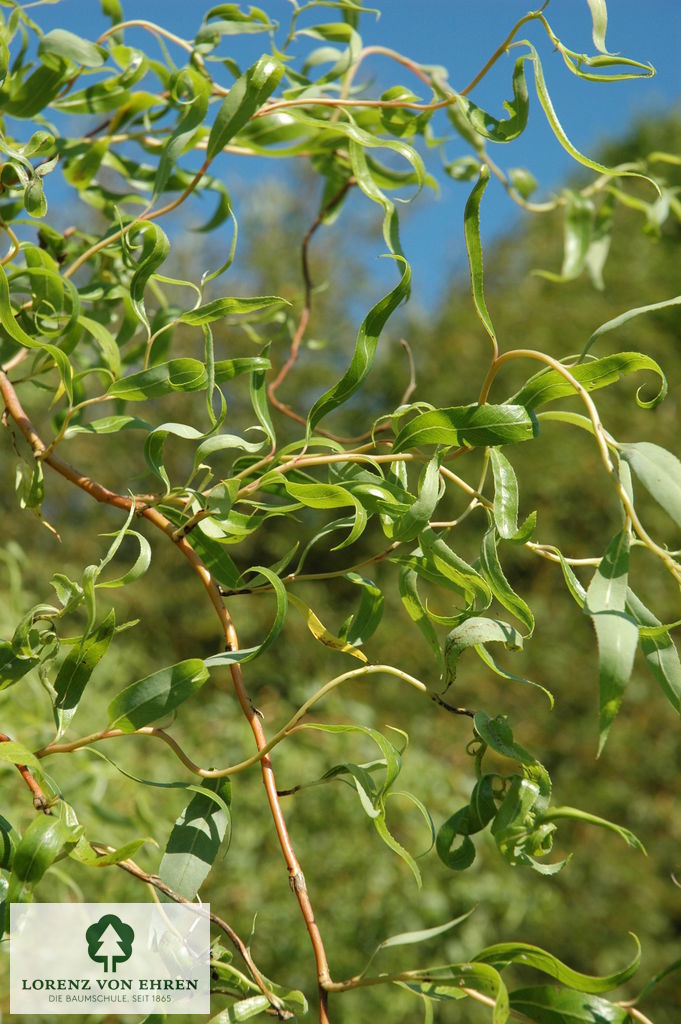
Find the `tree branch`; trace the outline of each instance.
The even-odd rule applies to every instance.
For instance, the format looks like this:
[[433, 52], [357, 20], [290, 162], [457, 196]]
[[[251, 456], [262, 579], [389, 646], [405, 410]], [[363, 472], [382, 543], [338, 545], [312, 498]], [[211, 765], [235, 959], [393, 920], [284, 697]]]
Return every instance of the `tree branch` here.
[[[138, 514], [150, 522], [170, 539], [189, 562], [199, 577], [219, 619], [228, 650], [238, 650], [238, 638], [235, 628], [218, 587], [209, 570], [185, 538], [172, 538], [176, 528], [161, 512], [134, 499], [115, 493], [48, 451], [26, 414], [10, 381], [4, 372], [0, 370], [0, 390], [8, 412], [31, 447], [35, 457], [42, 460], [62, 476], [100, 502], [128, 511], [134, 506]], [[330, 1024], [322, 987], [329, 978], [329, 967], [323, 942], [314, 914], [307, 890], [304, 875], [292, 846], [278, 796], [276, 782], [270, 758], [268, 754], [261, 759], [262, 777], [271, 813], [288, 872], [291, 886], [296, 895], [315, 955], [320, 996], [320, 1024]], [[261, 721], [246, 691], [240, 666], [232, 663], [230, 669], [235, 692], [243, 713], [250, 724], [258, 751], [262, 750], [267, 744]]]

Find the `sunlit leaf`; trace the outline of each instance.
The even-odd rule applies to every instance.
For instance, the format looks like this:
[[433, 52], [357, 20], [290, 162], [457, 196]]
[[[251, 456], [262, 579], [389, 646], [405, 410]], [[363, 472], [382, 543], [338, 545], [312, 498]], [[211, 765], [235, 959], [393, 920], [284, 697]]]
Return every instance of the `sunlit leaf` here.
[[231, 785], [228, 778], [203, 781], [203, 788], [207, 793], [194, 793], [190, 801], [176, 822], [170, 834], [158, 872], [164, 882], [187, 899], [194, 900], [217, 857], [224, 842], [229, 843], [231, 831]]
[[164, 717], [200, 689], [208, 678], [208, 671], [202, 660], [194, 658], [180, 662], [170, 667], [165, 668], [131, 684], [117, 695], [109, 705], [107, 711], [110, 728], [119, 728], [124, 732], [132, 732], [139, 728]]

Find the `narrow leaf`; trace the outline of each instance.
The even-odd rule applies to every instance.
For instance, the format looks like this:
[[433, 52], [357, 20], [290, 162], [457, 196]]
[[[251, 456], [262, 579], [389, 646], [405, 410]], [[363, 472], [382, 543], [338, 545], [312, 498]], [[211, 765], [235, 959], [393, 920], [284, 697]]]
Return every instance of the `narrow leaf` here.
[[626, 1010], [597, 996], [549, 986], [535, 986], [515, 990], [510, 993], [510, 1005], [512, 1010], [539, 1024], [598, 1024], [625, 1024], [632, 1020]]
[[602, 751], [610, 728], [619, 708], [627, 684], [631, 674], [638, 638], [638, 629], [635, 622], [625, 611], [627, 591], [630, 540], [628, 530], [622, 530], [611, 542], [588, 588], [584, 612], [591, 616], [597, 636], [599, 651], [600, 722], [598, 755]]
[[473, 958], [475, 962], [481, 962], [494, 965], [500, 969], [510, 964], [518, 964], [538, 970], [552, 977], [562, 984], [587, 994], [599, 994], [616, 988], [631, 978], [640, 965], [640, 944], [633, 935], [638, 950], [633, 960], [622, 970], [606, 976], [591, 976], [573, 970], [545, 950], [535, 946], [523, 943], [501, 943], [485, 948]]
[[481, 549], [480, 562], [482, 573], [496, 599], [506, 610], [511, 612], [523, 625], [527, 631], [526, 636], [531, 636], [534, 630], [534, 616], [529, 606], [512, 588], [505, 576], [498, 558], [496, 530], [493, 526], [484, 536]]
[[[681, 711], [681, 663], [675, 643], [668, 631], [657, 632], [651, 636], [639, 629], [639, 643], [649, 669], [657, 681], [665, 695], [677, 712]], [[663, 626], [630, 589], [627, 591], [626, 608], [640, 627], [660, 627]]]
[[651, 495], [662, 507], [678, 526], [681, 526], [681, 462], [670, 452], [654, 444], [647, 442], [621, 445], [619, 449], [620, 455], [629, 465], [637, 477]]
[[451, 680], [455, 678], [458, 659], [463, 651], [476, 645], [491, 642], [503, 642], [508, 649], [515, 650], [523, 649], [523, 637], [515, 628], [500, 620], [484, 617], [474, 616], [467, 619], [449, 633], [445, 645], [445, 657]]
[[403, 265], [402, 277], [398, 285], [372, 308], [361, 325], [357, 338], [354, 353], [349, 367], [341, 379], [315, 402], [308, 416], [307, 427], [309, 434], [323, 417], [343, 404], [357, 391], [370, 371], [373, 364], [379, 337], [388, 319], [407, 295], [411, 278], [411, 270], [409, 264], [401, 257], [397, 255], [393, 257]]
[[266, 101], [280, 82], [284, 68], [274, 57], [263, 55], [250, 69], [239, 77], [235, 82], [217, 114], [210, 133], [207, 146], [207, 160], [212, 160], [248, 122]]
[[206, 780], [201, 787], [209, 793], [195, 793], [173, 827], [158, 872], [159, 876], [171, 888], [189, 900], [194, 900], [217, 857], [224, 840], [228, 843], [231, 830], [230, 806], [231, 802], [231, 785], [228, 778]]
[[[588, 392], [609, 386], [615, 383], [624, 375], [641, 370], [649, 370], [657, 374], [661, 382], [658, 393], [651, 399], [643, 400], [637, 393], [637, 403], [644, 408], [652, 408], [661, 402], [667, 394], [667, 383], [664, 373], [655, 360], [641, 353], [633, 352], [623, 352], [591, 361], [566, 367], [566, 371]], [[547, 369], [533, 376], [509, 401], [533, 409], [560, 398], [569, 397], [577, 393], [573, 384], [557, 370]]]
[[105, 655], [115, 631], [115, 615], [112, 609], [95, 631], [84, 637], [79, 645], [71, 650], [60, 667], [54, 684], [55, 694], [54, 709], [56, 721], [61, 735], [69, 724], [77, 709], [80, 700], [95, 667]]
[[483, 284], [483, 260], [480, 236], [480, 223], [479, 212], [481, 199], [489, 180], [489, 168], [485, 165], [481, 165], [480, 176], [466, 204], [464, 215], [464, 231], [470, 271], [473, 299], [478, 315], [496, 350], [497, 342], [496, 335], [485, 303]]
[[481, 447], [521, 442], [532, 439], [537, 433], [536, 420], [523, 404], [489, 405], [470, 404], [472, 405], [443, 408], [417, 414], [397, 434], [393, 447], [394, 453], [425, 445], [433, 444], [448, 448], [459, 446]]
[[592, 36], [594, 45], [602, 54], [608, 54], [605, 41], [608, 20], [606, 0], [586, 0], [590, 9], [592, 20]]
[[201, 659], [189, 659], [158, 671], [132, 684], [119, 693], [109, 705], [107, 712], [110, 728], [118, 728], [125, 732], [132, 732], [167, 715], [198, 690], [208, 678], [208, 671]]

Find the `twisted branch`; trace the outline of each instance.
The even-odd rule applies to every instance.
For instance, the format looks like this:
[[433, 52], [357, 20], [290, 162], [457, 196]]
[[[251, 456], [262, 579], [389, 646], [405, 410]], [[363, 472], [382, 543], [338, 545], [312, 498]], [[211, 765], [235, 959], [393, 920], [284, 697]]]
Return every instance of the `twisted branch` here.
[[[170, 539], [189, 562], [203, 584], [220, 622], [227, 650], [238, 650], [238, 639], [236, 631], [219, 589], [209, 570], [185, 538], [174, 536], [175, 526], [156, 508], [146, 506], [137, 499], [117, 494], [79, 471], [47, 449], [24, 410], [12, 385], [4, 371], [0, 370], [0, 390], [7, 410], [33, 451], [34, 457], [44, 462], [66, 479], [87, 493], [95, 500], [128, 511], [134, 506], [138, 515], [146, 519]], [[295, 892], [314, 952], [317, 970], [320, 1010], [320, 1024], [329, 1024], [326, 993], [323, 986], [330, 978], [325, 949], [308, 894], [304, 876], [292, 846], [278, 796], [276, 782], [269, 755], [260, 758], [262, 775], [270, 810], [289, 875], [291, 888]], [[267, 744], [261, 721], [246, 691], [240, 666], [232, 663], [230, 669], [235, 692], [243, 713], [251, 727], [257, 748], [260, 752]]]

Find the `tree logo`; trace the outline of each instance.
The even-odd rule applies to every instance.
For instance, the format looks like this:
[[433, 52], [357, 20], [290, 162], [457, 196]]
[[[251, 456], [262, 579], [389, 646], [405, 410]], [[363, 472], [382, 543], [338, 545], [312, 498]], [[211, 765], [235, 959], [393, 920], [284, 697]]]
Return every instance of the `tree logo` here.
[[88, 954], [91, 960], [103, 964], [105, 972], [115, 973], [117, 964], [126, 962], [130, 958], [135, 935], [133, 929], [114, 914], [108, 914], [103, 916], [86, 930], [85, 936], [88, 946]]

